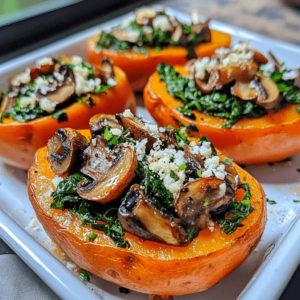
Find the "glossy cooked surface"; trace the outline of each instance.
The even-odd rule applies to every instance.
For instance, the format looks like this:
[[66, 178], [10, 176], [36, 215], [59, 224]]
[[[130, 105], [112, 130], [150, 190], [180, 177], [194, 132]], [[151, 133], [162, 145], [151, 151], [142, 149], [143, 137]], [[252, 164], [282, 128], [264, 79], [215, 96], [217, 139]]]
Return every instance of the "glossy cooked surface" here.
[[[42, 225], [53, 241], [59, 245], [76, 264], [105, 279], [127, 288], [146, 293], [176, 295], [199, 292], [210, 287], [226, 276], [245, 260], [255, 247], [259, 241], [263, 232], [266, 220], [265, 203], [265, 195], [259, 183], [244, 170], [233, 164], [239, 173], [242, 182], [244, 182], [244, 176], [249, 184], [252, 193], [251, 204], [254, 210], [243, 223], [244, 227], [238, 228], [234, 234], [226, 235], [220, 231], [219, 226], [215, 223], [215, 229], [213, 233], [207, 228], [202, 230], [192, 243], [185, 247], [175, 247], [148, 241], [144, 241], [128, 233], [124, 236], [130, 245], [129, 249], [117, 248], [111, 239], [98, 230], [92, 230], [99, 234], [94, 242], [88, 242], [88, 236], [92, 229], [88, 226], [82, 227], [80, 221], [69, 212], [50, 208], [51, 199], [50, 195], [54, 188], [52, 181], [55, 174], [50, 170], [46, 157], [46, 148], [38, 149], [36, 162], [29, 171], [28, 190], [31, 202]], [[238, 190], [237, 201], [243, 200], [243, 190]], [[81, 131], [84, 135], [89, 136], [89, 131]], [[222, 161], [226, 158], [221, 156]]]
[[[289, 104], [284, 108], [273, 114], [269, 114], [259, 118], [243, 119], [239, 121], [230, 128], [220, 128], [223, 124], [228, 123], [226, 119], [220, 118], [205, 114], [197, 110], [192, 111], [195, 115], [196, 119], [192, 120], [181, 114], [175, 107], [184, 105], [169, 94], [165, 88], [164, 82], [159, 80], [159, 76], [156, 71], [150, 78], [144, 92], [144, 97], [145, 105], [153, 117], [160, 126], [166, 126], [171, 123], [174, 127], [179, 127], [174, 118], [180, 121], [185, 125], [192, 123], [198, 128], [199, 133], [193, 132], [193, 136], [207, 136], [218, 149], [227, 156], [234, 159], [235, 162], [241, 164], [249, 164], [270, 162], [282, 160], [292, 156], [300, 151], [300, 117], [295, 108], [300, 106]], [[181, 75], [186, 73], [183, 67], [176, 67], [176, 69]], [[278, 147], [278, 143], [285, 146]]]
[[[87, 56], [89, 61], [92, 65], [97, 66], [104, 56], [106, 57], [125, 72], [134, 91], [142, 91], [150, 75], [155, 71], [156, 67], [159, 63], [165, 62], [172, 65], [176, 65], [183, 64], [187, 61], [186, 57], [188, 53], [187, 49], [183, 47], [165, 47], [160, 51], [156, 51], [152, 48], [147, 48], [148, 52], [148, 55], [143, 54], [132, 51], [124, 52], [120, 52], [108, 49], [104, 49], [100, 52], [96, 50], [96, 43], [100, 36], [95, 36], [87, 42]], [[199, 57], [211, 56], [215, 50], [221, 47], [230, 47], [231, 38], [230, 35], [217, 31], [211, 29], [211, 36], [212, 42], [200, 44], [195, 47], [195, 54]]]
[[136, 104], [134, 95], [124, 72], [116, 66], [115, 70], [117, 82], [116, 86], [101, 93], [91, 95], [95, 104], [91, 109], [86, 103], [74, 103], [61, 111], [67, 112], [68, 121], [59, 124], [57, 120], [49, 116], [23, 123], [18, 122], [11, 119], [4, 119], [4, 123], [0, 124], [0, 155], [4, 162], [20, 168], [27, 169], [31, 166], [34, 160], [34, 155], [36, 150], [46, 145], [48, 141], [59, 128], [68, 127], [76, 129], [83, 128], [89, 128], [89, 119], [94, 115], [98, 113], [113, 114], [124, 111], [126, 109], [130, 109], [135, 113]]

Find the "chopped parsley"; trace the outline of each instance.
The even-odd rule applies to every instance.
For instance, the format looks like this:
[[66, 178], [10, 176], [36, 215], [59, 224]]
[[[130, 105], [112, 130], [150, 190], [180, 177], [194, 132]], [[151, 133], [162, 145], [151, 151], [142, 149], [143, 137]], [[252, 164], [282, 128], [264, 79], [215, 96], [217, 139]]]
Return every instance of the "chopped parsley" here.
[[201, 170], [197, 170], [197, 174], [199, 178], [202, 176]]
[[241, 224], [254, 210], [250, 203], [251, 195], [250, 189], [248, 183], [244, 183], [239, 186], [239, 188], [243, 188], [245, 191], [243, 202], [231, 201], [215, 210], [210, 212], [213, 220], [218, 223], [225, 234], [231, 234], [236, 231], [238, 227], [243, 227], [243, 224]]
[[88, 236], [89, 241], [93, 242], [97, 237], [99, 235], [97, 234], [96, 233], [92, 231], [89, 236], [89, 238]]
[[199, 131], [197, 127], [193, 124], [188, 124], [186, 127], [186, 128], [188, 131], [189, 132], [198, 132]]
[[277, 202], [273, 200], [267, 199], [266, 200], [269, 204], [273, 205], [277, 204]]
[[188, 51], [188, 58], [196, 58], [194, 47], [200, 43], [204, 42], [201, 34], [196, 34], [191, 30], [192, 25], [182, 24], [184, 30], [184, 34], [189, 35], [189, 39], [182, 39], [178, 41], [174, 41], [171, 37], [172, 33], [168, 31], [163, 31], [160, 29], [156, 29], [152, 27], [152, 33], [147, 35], [143, 27], [144, 26], [140, 26], [133, 20], [125, 30], [132, 31], [139, 31], [139, 36], [137, 42], [134, 43], [120, 40], [108, 32], [102, 31], [99, 39], [96, 44], [99, 51], [103, 49], [110, 49], [122, 52], [127, 52], [131, 49], [144, 54], [148, 54], [147, 47], [153, 47], [157, 51], [161, 51], [162, 47], [167, 46], [180, 46], [185, 47]]
[[[51, 208], [63, 210], [67, 209], [74, 215], [79, 218], [82, 223], [82, 226], [90, 225], [93, 229], [102, 231], [111, 238], [118, 247], [125, 248], [129, 244], [123, 240], [124, 233], [117, 217], [117, 207], [113, 207], [92, 201], [86, 201], [77, 194], [76, 186], [81, 181], [88, 178], [78, 172], [67, 177], [59, 183], [55, 191], [51, 195], [53, 199], [51, 204]], [[97, 223], [97, 221], [102, 221], [108, 224]]]
[[294, 203], [300, 203], [300, 200], [293, 200]]
[[179, 178], [173, 170], [171, 170], [170, 173], [170, 177], [174, 179], [175, 181], [175, 182], [179, 180]]
[[233, 162], [233, 159], [230, 159], [228, 158], [224, 160], [224, 164], [225, 163], [229, 165]]
[[209, 204], [209, 200], [210, 199], [206, 198], [205, 199], [204, 207], [208, 206]]
[[53, 119], [57, 119], [58, 123], [62, 123], [68, 121], [68, 117], [67, 114], [61, 111], [57, 111], [57, 112], [51, 115]]
[[79, 276], [79, 277], [83, 282], [87, 282], [90, 281], [90, 277], [89, 272], [83, 269], [81, 269], [78, 276]]
[[184, 162], [183, 164], [178, 167], [178, 168], [180, 171], [185, 170], [187, 166], [186, 165]]
[[133, 143], [132, 139], [126, 138], [126, 136], [130, 131], [131, 128], [130, 127], [127, 129], [122, 131], [120, 136], [114, 135], [112, 134], [110, 125], [105, 128], [104, 134], [103, 132], [102, 136], [105, 140], [110, 150], [111, 150], [115, 149], [118, 144], [123, 143]]
[[168, 93], [176, 99], [185, 105], [177, 107], [178, 110], [186, 116], [192, 119], [195, 119], [195, 115], [193, 114], [193, 110], [197, 110], [206, 114], [227, 119], [228, 120], [226, 124], [222, 125], [222, 128], [230, 127], [243, 118], [248, 118], [261, 117], [268, 112], [260, 106], [249, 101], [245, 101], [231, 95], [230, 89], [231, 85], [226, 85], [222, 90], [217, 92], [215, 88], [211, 94], [203, 95], [197, 88], [194, 79], [189, 79], [182, 76], [177, 72], [175, 71], [173, 67], [165, 63], [162, 63], [157, 66], [157, 70], [160, 80], [164, 81]]

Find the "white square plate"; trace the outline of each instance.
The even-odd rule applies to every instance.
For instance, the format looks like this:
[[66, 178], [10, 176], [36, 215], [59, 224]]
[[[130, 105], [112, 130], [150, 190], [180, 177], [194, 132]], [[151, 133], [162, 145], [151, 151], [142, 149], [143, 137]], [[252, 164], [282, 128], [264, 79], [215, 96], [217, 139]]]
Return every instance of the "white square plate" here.
[[[195, 300], [201, 298], [201, 300], [264, 299], [277, 299], [292, 275], [300, 260], [300, 251], [298, 251], [300, 226], [299, 216], [300, 204], [294, 203], [293, 199], [300, 199], [300, 174], [295, 169], [300, 167], [300, 153], [292, 158], [292, 165], [287, 168], [276, 166], [246, 166], [246, 170], [256, 177], [262, 185], [268, 198], [277, 201], [276, 205], [268, 205], [268, 222], [262, 239], [258, 246], [246, 261], [229, 276], [210, 289], [201, 293], [175, 297], [175, 299]], [[34, 213], [27, 195], [27, 174], [23, 171], [6, 165], [0, 164], [0, 235], [31, 268], [63, 299], [100, 299], [111, 300], [116, 299], [147, 300], [147, 295], [131, 291], [129, 295], [119, 294], [119, 287], [92, 275], [90, 283], [84, 284], [77, 277], [75, 271], [71, 272], [65, 267], [66, 263], [53, 254], [54, 246], [41, 227], [37, 230], [33, 230], [28, 224]], [[62, 55], [82, 55], [85, 59], [85, 43], [86, 39], [98, 33], [100, 29], [107, 29], [121, 22], [122, 17], [92, 28], [8, 62], [0, 65], [0, 90], [5, 90], [7, 78], [32, 64], [37, 58], [47, 55], [58, 57]], [[251, 45], [266, 54], [269, 49], [290, 68], [299, 67], [300, 48], [296, 46], [285, 43], [216, 21], [211, 21], [211, 28], [231, 34], [233, 44], [243, 39], [250, 39]], [[172, 9], [166, 11], [175, 14], [182, 22], [189, 22], [189, 15]], [[138, 113], [144, 114], [147, 119], [153, 120], [149, 113], [145, 109], [141, 100], [139, 100]]]

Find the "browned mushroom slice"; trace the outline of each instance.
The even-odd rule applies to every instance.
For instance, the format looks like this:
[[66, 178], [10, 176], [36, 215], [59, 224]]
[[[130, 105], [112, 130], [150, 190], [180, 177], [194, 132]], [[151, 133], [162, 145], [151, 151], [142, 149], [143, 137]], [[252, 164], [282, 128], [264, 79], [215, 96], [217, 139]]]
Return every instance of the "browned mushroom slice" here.
[[62, 65], [61, 65], [59, 69], [59, 73], [63, 76], [63, 81], [60, 82], [56, 80], [51, 84], [49, 84], [49, 88], [44, 92], [40, 89], [37, 90], [36, 95], [37, 99], [39, 100], [45, 97], [51, 102], [58, 104], [64, 103], [66, 101], [75, 93], [75, 78], [72, 70], [68, 65], [64, 64]]
[[136, 117], [125, 117], [121, 114], [116, 114], [116, 118], [119, 122], [120, 126], [121, 124], [125, 131], [130, 127], [130, 131], [135, 141], [140, 141], [146, 138], [148, 139], [146, 146], [146, 150], [150, 151], [153, 147], [153, 144], [157, 142], [158, 139], [160, 139], [162, 143], [161, 147], [165, 147], [169, 145], [176, 145], [175, 136], [175, 132], [173, 129], [165, 128], [161, 129], [162, 131], [158, 130], [156, 134], [157, 136], [148, 131], [147, 127], [147, 123], [141, 119]]
[[53, 172], [59, 175], [63, 175], [67, 173], [70, 173], [80, 168], [81, 158], [83, 151], [88, 145], [88, 144], [84, 137], [77, 131], [73, 129], [69, 128], [60, 128], [48, 142], [47, 147], [47, 158], [50, 166]]
[[128, 232], [143, 239], [178, 246], [187, 245], [192, 240], [187, 232], [181, 224], [181, 220], [176, 219], [165, 213], [159, 210], [153, 205], [152, 200], [148, 198], [138, 184], [134, 184], [131, 188], [128, 195], [119, 208], [118, 213], [118, 218], [124, 231]]
[[300, 89], [300, 69], [297, 69], [298, 73], [298, 75], [295, 79], [294, 82], [294, 86], [299, 87]]
[[227, 185], [231, 186], [231, 187], [235, 193], [237, 189], [239, 184], [240, 184], [240, 179], [236, 170], [233, 166], [230, 166], [230, 165], [223, 162], [221, 162], [219, 163], [225, 165], [225, 172], [227, 173], [225, 177], [225, 181]]
[[254, 54], [253, 58], [255, 62], [257, 62], [259, 64], [267, 64], [268, 62], [268, 60], [263, 54], [256, 50], [253, 50]]
[[192, 178], [198, 178], [197, 170], [203, 170], [204, 168], [205, 157], [204, 157], [199, 154], [194, 154], [191, 152], [191, 148], [189, 145], [185, 145], [184, 148], [184, 158], [185, 158], [187, 162], [186, 164], [187, 168], [186, 167], [186, 172], [188, 172]]
[[244, 100], [253, 100], [257, 98], [258, 96], [258, 92], [256, 88], [251, 87], [250, 82], [253, 80], [251, 79], [238, 79], [234, 82], [236, 83], [231, 87], [231, 94]]
[[202, 39], [206, 42], [210, 42], [211, 40], [211, 33], [209, 27], [209, 23], [211, 19], [209, 19], [204, 22], [205, 23], [193, 24], [191, 28], [194, 33], [198, 35], [201, 35]]
[[268, 52], [268, 53], [272, 61], [275, 65], [275, 69], [278, 71], [281, 71], [281, 65], [277, 59], [271, 51]]
[[8, 95], [4, 95], [2, 100], [0, 108], [0, 112], [5, 112], [10, 110], [16, 103], [16, 97], [9, 97]]
[[217, 178], [202, 178], [185, 184], [177, 193], [174, 200], [174, 206], [178, 215], [188, 226], [202, 229], [207, 227], [210, 220], [210, 216], [209, 212], [227, 203], [236, 195], [230, 186], [226, 185], [225, 181]]
[[248, 62], [242, 64], [238, 66], [227, 66], [217, 70], [213, 70], [210, 74], [209, 80], [209, 84], [213, 87], [216, 87], [217, 89], [221, 89], [224, 85], [234, 80], [239, 79], [249, 79], [254, 78], [254, 77], [258, 71], [258, 66], [256, 63]]
[[102, 114], [98, 114], [96, 115], [95, 115], [90, 119], [89, 124], [90, 130], [93, 137], [97, 135], [99, 135], [104, 132], [107, 126], [109, 126], [112, 128], [122, 129], [122, 126], [119, 124], [114, 115]]
[[202, 93], [206, 94], [211, 93], [213, 88], [212, 87], [209, 83], [208, 81], [199, 79], [199, 78], [194, 77], [195, 82], [197, 89], [201, 91]]
[[180, 41], [183, 35], [183, 28], [181, 24], [182, 23], [178, 23], [175, 28], [171, 36], [171, 39], [176, 42]]
[[152, 24], [152, 21], [156, 16], [158, 12], [153, 6], [147, 6], [149, 7], [136, 8], [135, 11], [135, 19], [136, 23], [140, 26], [147, 26]]
[[256, 102], [259, 105], [263, 107], [268, 110], [272, 109], [274, 110], [280, 106], [280, 101], [281, 103], [282, 98], [278, 89], [275, 83], [269, 78], [263, 75], [259, 74], [257, 75], [258, 79], [253, 81], [251, 85], [255, 85], [258, 92], [258, 96]]
[[115, 74], [113, 67], [113, 64], [107, 59], [109, 58], [104, 57], [102, 60], [101, 64], [99, 67], [95, 68], [94, 73], [95, 77], [97, 77], [101, 79], [101, 83], [102, 82], [106, 84], [108, 83], [108, 79], [111, 78], [115, 80], [116, 79]]
[[100, 202], [108, 202], [121, 196], [127, 187], [135, 177], [135, 171], [138, 165], [136, 155], [132, 149], [120, 143], [113, 152], [107, 153], [105, 140], [101, 137], [98, 136], [90, 142], [90, 146], [85, 150], [82, 166], [80, 170], [82, 173], [92, 178], [94, 181], [90, 183], [89, 181], [85, 180], [77, 184], [77, 191], [80, 197], [88, 200]]
[[118, 39], [123, 41], [127, 41], [132, 43], [136, 43], [138, 41], [139, 35], [137, 34], [130, 34], [130, 32], [126, 29], [119, 28], [115, 28], [109, 33], [114, 36]]

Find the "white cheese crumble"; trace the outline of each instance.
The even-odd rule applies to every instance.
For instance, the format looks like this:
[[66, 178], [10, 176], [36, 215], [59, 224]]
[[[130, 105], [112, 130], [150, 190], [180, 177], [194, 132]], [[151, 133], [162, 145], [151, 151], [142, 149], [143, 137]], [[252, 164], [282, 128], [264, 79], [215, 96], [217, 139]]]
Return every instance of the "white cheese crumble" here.
[[64, 76], [58, 72], [56, 71], [54, 71], [53, 74], [56, 79], [60, 82], [63, 82], [64, 80]]
[[58, 102], [52, 102], [47, 99], [49, 98], [44, 97], [39, 100], [39, 105], [41, 108], [49, 113], [53, 113], [55, 110], [57, 103]]
[[114, 78], [110, 78], [107, 80], [107, 84], [113, 86], [115, 86], [117, 84], [116, 80], [112, 79]]
[[143, 129], [147, 131], [150, 135], [156, 138], [160, 137], [159, 136], [158, 126], [150, 123], [146, 123], [143, 127]]
[[44, 57], [42, 58], [37, 60], [36, 65], [39, 68], [44, 65], [53, 65], [53, 61], [51, 57]]
[[140, 35], [140, 32], [137, 30], [128, 30], [127, 33], [128, 41], [133, 42], [131, 43], [135, 43], [137, 42]]
[[214, 176], [220, 179], [224, 180], [225, 178], [226, 173], [225, 170], [225, 166], [224, 164], [220, 164], [220, 160], [218, 156], [214, 156], [210, 158], [205, 159], [204, 166], [206, 170], [202, 172], [202, 177], [205, 178], [212, 177]]
[[165, 32], [166, 31], [170, 31], [172, 30], [172, 26], [167, 16], [163, 15], [159, 15], [154, 19], [152, 23], [154, 28], [157, 30], [158, 29], [160, 29]]
[[22, 72], [14, 77], [12, 81], [12, 85], [17, 86], [21, 85], [22, 84], [26, 84], [30, 83], [31, 79], [30, 73], [30, 69], [29, 68], [25, 68], [27, 69], [23, 72]]
[[291, 71], [284, 72], [283, 75], [282, 79], [285, 80], [291, 80], [297, 78], [299, 75], [299, 71], [297, 70], [289, 70]]
[[117, 128], [113, 128], [110, 130], [112, 134], [117, 136], [120, 137], [122, 133], [123, 132], [119, 129]]
[[192, 9], [191, 14], [191, 20], [192, 24], [200, 24], [201, 22], [200, 14], [199, 13], [197, 9]]
[[131, 113], [130, 109], [126, 109], [123, 113], [123, 116], [126, 117], [131, 118], [135, 116]]
[[195, 61], [194, 65], [196, 73], [195, 76], [200, 79], [203, 80], [205, 79], [206, 71], [207, 66], [210, 61], [210, 59], [209, 57], [205, 57], [203, 58]]
[[[149, 167], [151, 171], [157, 173], [160, 178], [164, 183], [164, 184], [169, 191], [174, 194], [182, 187], [185, 179], [185, 170], [179, 170], [179, 166], [183, 165], [186, 162], [184, 158], [184, 151], [172, 149], [166, 149], [160, 150], [151, 150], [149, 155], [148, 160]], [[170, 175], [171, 170], [180, 178], [176, 182]], [[175, 160], [172, 162], [170, 161]]]
[[30, 227], [32, 230], [39, 231], [40, 228], [39, 227], [38, 220], [36, 215], [33, 216], [29, 218], [32, 220], [29, 222], [28, 227]]
[[29, 97], [26, 97], [22, 96], [19, 101], [19, 105], [24, 108], [25, 107], [26, 107], [31, 104], [31, 105], [36, 106], [36, 98], [35, 94], [31, 93]]
[[136, 16], [141, 19], [146, 18], [154, 18], [156, 15], [156, 9], [153, 7], [145, 6], [143, 6], [137, 9], [136, 10]]
[[249, 40], [243, 40], [245, 41], [241, 41], [238, 43], [233, 47], [233, 51], [241, 52], [245, 51], [246, 52], [250, 50], [251, 48], [249, 46]]
[[136, 141], [134, 146], [134, 150], [136, 154], [138, 161], [142, 161], [144, 157], [146, 154], [146, 145], [148, 141], [148, 139], [146, 138], [140, 141]]
[[58, 185], [62, 180], [63, 182], [63, 178], [59, 176], [55, 175], [52, 181], [52, 182], [55, 187], [56, 190]]
[[271, 75], [275, 70], [275, 64], [271, 61], [270, 60], [267, 64], [263, 65], [262, 64], [260, 68], [263, 72], [263, 76], [264, 75], [268, 77], [272, 76]]
[[215, 50], [215, 54], [222, 56], [224, 56], [230, 53], [231, 49], [229, 48], [222, 47], [220, 48], [219, 48]]
[[240, 64], [245, 63], [249, 61], [253, 58], [254, 53], [251, 51], [247, 52], [235, 53], [237, 52], [229, 53], [223, 60], [222, 58], [222, 63], [225, 67], [226, 66], [234, 64]]

